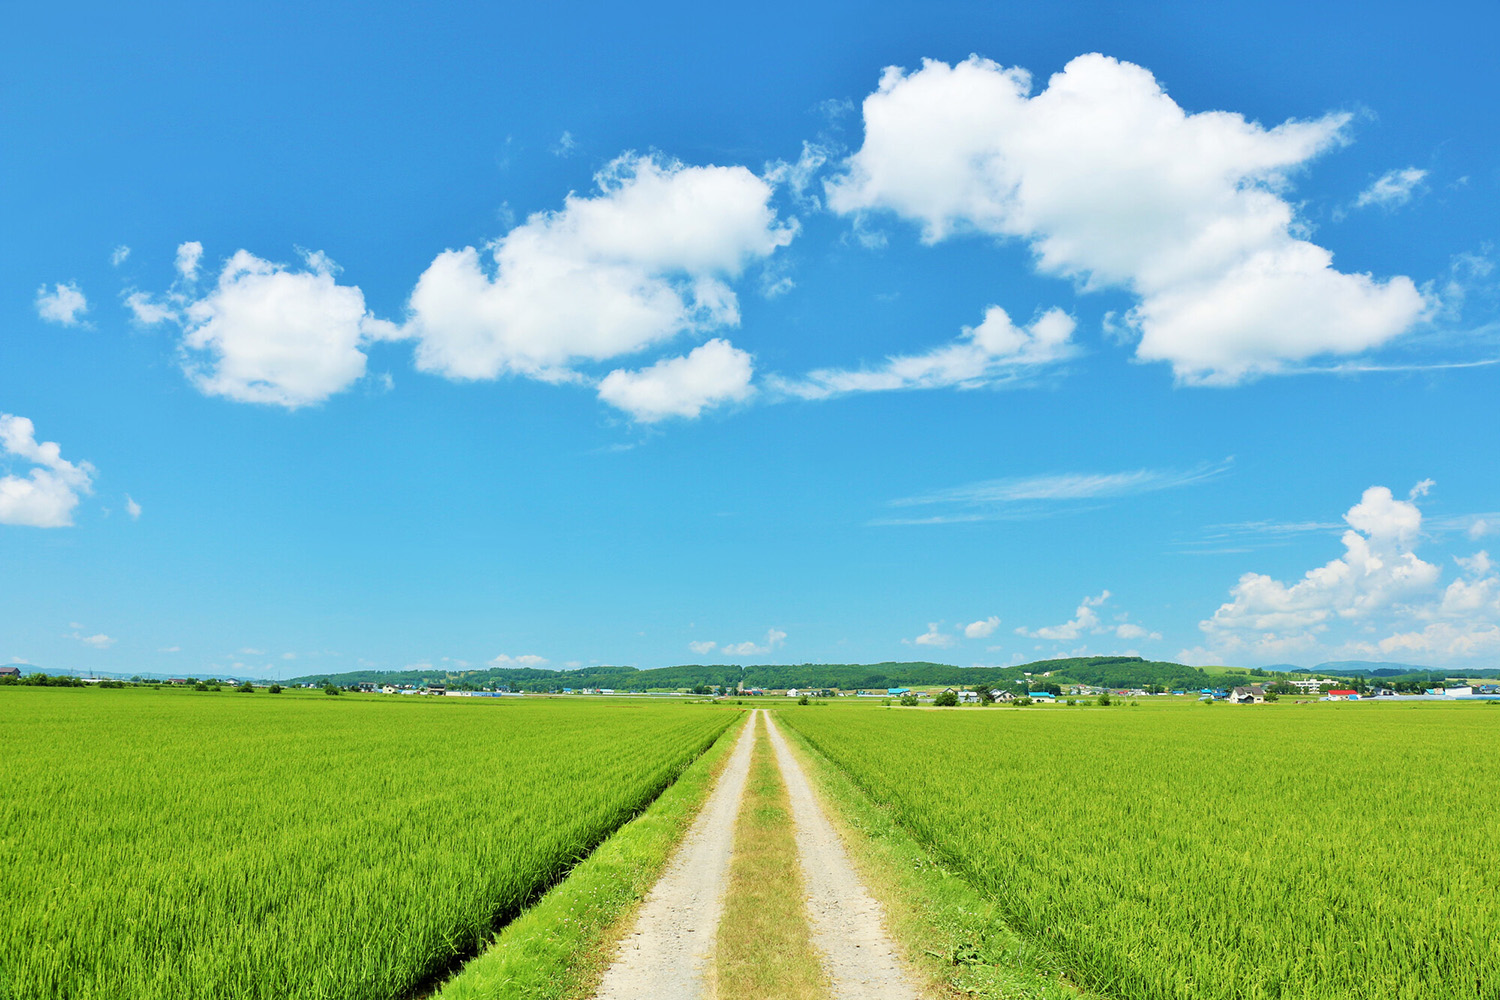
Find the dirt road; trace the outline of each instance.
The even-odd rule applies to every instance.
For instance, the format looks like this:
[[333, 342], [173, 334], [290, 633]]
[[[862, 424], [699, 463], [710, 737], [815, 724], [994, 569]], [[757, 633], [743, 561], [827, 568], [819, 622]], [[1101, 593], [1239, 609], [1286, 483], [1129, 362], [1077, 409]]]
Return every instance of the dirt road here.
[[920, 993], [883, 926], [881, 909], [865, 887], [795, 757], [766, 712], [757, 709], [741, 733], [719, 781], [665, 873], [645, 901], [615, 963], [605, 972], [596, 1000], [709, 1000], [713, 995], [712, 955], [727, 882], [736, 817], [748, 776], [755, 728], [766, 724], [791, 803], [795, 837], [809, 895], [807, 910], [815, 945], [828, 970], [834, 1000], [917, 1000]]
[[735, 822], [749, 770], [755, 721], [753, 716], [740, 733], [737, 744], [707, 801], [689, 830], [671, 863], [638, 912], [634, 928], [621, 943], [619, 956], [605, 974], [596, 997], [600, 1000], [694, 1000], [707, 996], [704, 989], [727, 881]]
[[835, 1000], [917, 1000], [921, 993], [884, 926], [882, 907], [869, 893], [784, 737], [767, 715], [771, 740], [791, 802], [799, 854], [809, 895], [808, 903], [814, 944], [823, 955]]

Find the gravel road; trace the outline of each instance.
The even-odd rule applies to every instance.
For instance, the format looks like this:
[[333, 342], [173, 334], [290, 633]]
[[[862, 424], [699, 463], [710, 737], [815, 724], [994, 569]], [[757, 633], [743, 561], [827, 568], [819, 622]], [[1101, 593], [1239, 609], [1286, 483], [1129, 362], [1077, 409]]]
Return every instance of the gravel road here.
[[643, 904], [614, 964], [606, 971], [595, 1000], [713, 1000], [712, 948], [724, 902], [736, 819], [747, 780], [755, 729], [765, 723], [789, 795], [795, 836], [808, 895], [808, 913], [813, 939], [831, 979], [833, 1000], [919, 1000], [920, 991], [884, 927], [881, 907], [869, 894], [787, 742], [764, 710], [756, 710], [742, 731], [717, 784], [665, 872]]
[[614, 964], [606, 971], [596, 996], [600, 1000], [700, 1000], [705, 997], [714, 936], [719, 922], [728, 875], [735, 822], [748, 775], [756, 721], [753, 716], [742, 730], [736, 745], [714, 788], [661, 879], [645, 900]]
[[868, 892], [786, 740], [767, 716], [770, 737], [790, 798], [798, 848], [809, 898], [809, 910], [814, 944], [823, 955], [835, 1000], [919, 1000], [920, 990], [884, 926], [882, 908]]

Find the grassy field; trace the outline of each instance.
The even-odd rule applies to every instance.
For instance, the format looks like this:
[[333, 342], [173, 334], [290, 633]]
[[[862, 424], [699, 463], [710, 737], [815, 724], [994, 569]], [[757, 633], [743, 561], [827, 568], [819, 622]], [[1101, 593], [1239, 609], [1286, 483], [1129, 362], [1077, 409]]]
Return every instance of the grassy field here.
[[10, 1000], [140, 997], [387, 998], [402, 996], [447, 969], [660, 791], [737, 717], [733, 711], [675, 703], [597, 704], [457, 699], [297, 697], [148, 690], [11, 689], [0, 687], [0, 997]]
[[1456, 1000], [1500, 996], [1500, 811], [1500, 707], [1431, 705], [1285, 705], [1246, 707], [1143, 703], [1141, 707], [836, 711], [816, 706], [783, 708], [777, 712], [902, 825], [995, 902], [1010, 924], [1054, 955], [1068, 978], [1105, 995], [1157, 1000], [1343, 1000]]

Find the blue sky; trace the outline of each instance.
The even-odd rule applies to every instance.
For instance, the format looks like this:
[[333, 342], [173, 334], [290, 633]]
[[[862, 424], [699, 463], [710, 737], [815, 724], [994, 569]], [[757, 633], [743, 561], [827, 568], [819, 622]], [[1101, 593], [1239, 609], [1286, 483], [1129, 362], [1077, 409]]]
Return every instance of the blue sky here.
[[1268, 6], [1226, 12], [1197, 5], [893, 5], [805, 3], [720, 11], [698, 5], [364, 8], [38, 5], [15, 16], [0, 74], [0, 657], [57, 668], [256, 675], [433, 665], [935, 660], [990, 665], [1086, 651], [1248, 665], [1350, 658], [1489, 667], [1500, 657], [1500, 581], [1487, 553], [1499, 537], [1500, 173], [1493, 4]]

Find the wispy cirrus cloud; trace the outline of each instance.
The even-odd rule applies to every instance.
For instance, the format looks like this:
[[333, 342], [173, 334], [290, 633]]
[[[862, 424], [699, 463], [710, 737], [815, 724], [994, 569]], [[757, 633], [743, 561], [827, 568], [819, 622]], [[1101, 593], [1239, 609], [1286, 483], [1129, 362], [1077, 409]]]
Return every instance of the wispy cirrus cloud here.
[[[1258, 520], [1207, 525], [1198, 536], [1180, 541], [1176, 550], [1179, 554], [1198, 555], [1240, 554], [1287, 545], [1296, 537], [1314, 534], [1340, 535], [1349, 528], [1344, 521], [1293, 521]], [[1500, 512], [1480, 511], [1427, 517], [1422, 521], [1422, 535], [1429, 537], [1462, 535], [1474, 542], [1500, 529]], [[1411, 499], [1425, 495], [1425, 491], [1414, 491]]]
[[[1220, 462], [1201, 464], [1189, 469], [1140, 469], [1106, 473], [1060, 473], [987, 480], [887, 502], [889, 507], [915, 511], [909, 515], [897, 515], [871, 520], [872, 525], [906, 525], [960, 523], [994, 520], [1029, 519], [1091, 508], [1098, 501], [1106, 501], [1182, 487], [1213, 479], [1230, 471], [1232, 458]], [[932, 513], [914, 513], [928, 509]]]

